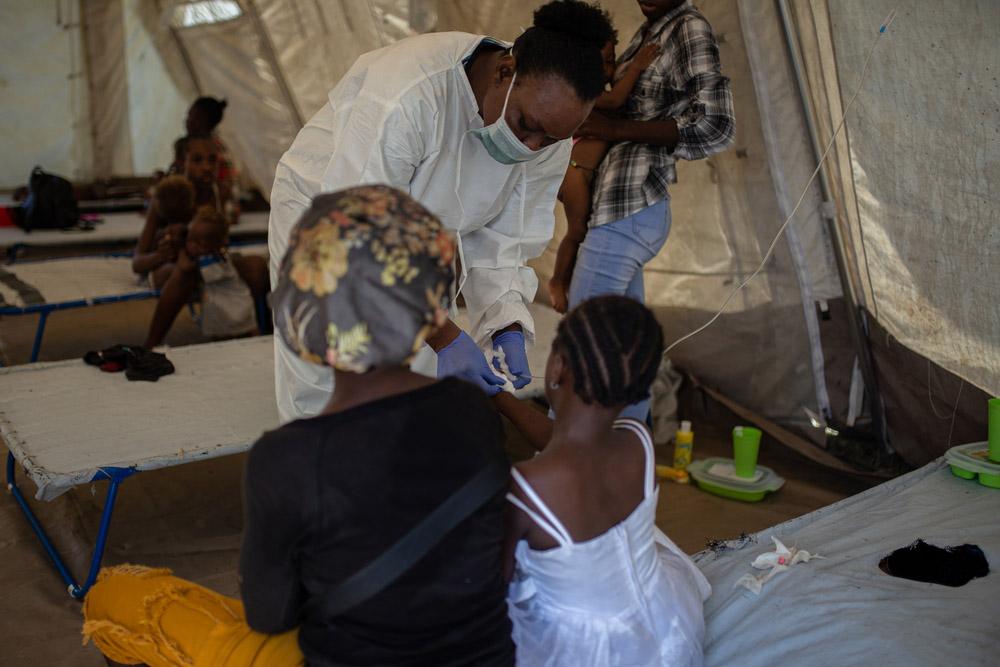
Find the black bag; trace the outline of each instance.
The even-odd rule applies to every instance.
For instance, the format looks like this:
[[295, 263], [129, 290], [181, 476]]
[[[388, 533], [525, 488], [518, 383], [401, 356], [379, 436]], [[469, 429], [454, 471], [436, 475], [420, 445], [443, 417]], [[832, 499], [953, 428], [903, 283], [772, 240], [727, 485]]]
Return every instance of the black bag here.
[[17, 224], [27, 232], [37, 229], [63, 229], [76, 226], [79, 218], [78, 209], [71, 183], [64, 178], [44, 172], [40, 167], [35, 167], [29, 179], [29, 195], [22, 205], [16, 219]]

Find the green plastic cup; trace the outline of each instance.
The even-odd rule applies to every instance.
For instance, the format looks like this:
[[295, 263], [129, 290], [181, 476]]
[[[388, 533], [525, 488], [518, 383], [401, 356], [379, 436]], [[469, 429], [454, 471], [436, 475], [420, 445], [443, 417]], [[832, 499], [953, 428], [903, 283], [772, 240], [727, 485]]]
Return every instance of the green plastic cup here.
[[988, 458], [993, 462], [1000, 463], [1000, 398], [991, 398], [988, 402]]
[[756, 471], [760, 440], [762, 433], [758, 428], [743, 426], [736, 426], [733, 430], [733, 440], [735, 471], [737, 476], [747, 478], [753, 477]]

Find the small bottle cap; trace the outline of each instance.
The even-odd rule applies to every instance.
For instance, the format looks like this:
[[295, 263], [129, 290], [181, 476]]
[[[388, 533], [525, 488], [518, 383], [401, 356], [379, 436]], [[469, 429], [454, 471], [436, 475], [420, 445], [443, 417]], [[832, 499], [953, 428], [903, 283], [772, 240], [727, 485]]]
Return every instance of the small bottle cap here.
[[685, 433], [690, 432], [691, 428], [691, 422], [686, 420], [682, 421], [681, 420], [680, 431]]

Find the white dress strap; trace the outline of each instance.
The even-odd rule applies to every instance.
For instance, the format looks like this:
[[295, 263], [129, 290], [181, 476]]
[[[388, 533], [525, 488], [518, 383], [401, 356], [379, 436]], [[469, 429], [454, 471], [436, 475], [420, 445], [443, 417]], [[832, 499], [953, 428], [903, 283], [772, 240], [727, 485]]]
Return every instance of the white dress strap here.
[[628, 430], [634, 433], [640, 441], [643, 447], [645, 455], [644, 486], [644, 498], [648, 498], [655, 490], [655, 455], [651, 436], [647, 428], [639, 422], [631, 419], [619, 419], [614, 422], [613, 427]]
[[520, 472], [515, 468], [511, 468], [511, 473], [515, 482], [539, 511], [541, 515], [532, 510], [522, 501], [511, 494], [507, 494], [507, 499], [525, 512], [545, 531], [562, 546], [572, 545], [573, 541], [567, 530], [537, 494]]

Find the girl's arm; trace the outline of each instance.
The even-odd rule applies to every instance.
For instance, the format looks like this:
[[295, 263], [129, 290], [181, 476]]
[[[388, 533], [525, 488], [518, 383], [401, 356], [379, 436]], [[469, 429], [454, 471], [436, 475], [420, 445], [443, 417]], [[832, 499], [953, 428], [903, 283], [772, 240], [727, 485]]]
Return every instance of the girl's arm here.
[[547, 416], [524, 401], [522, 401], [509, 392], [502, 391], [492, 398], [495, 406], [515, 427], [536, 450], [542, 451], [552, 437], [552, 422]]
[[152, 205], [147, 212], [145, 223], [133, 253], [132, 264], [133, 272], [139, 274], [147, 273], [166, 262], [157, 246], [155, 237], [158, 225], [158, 217]]
[[649, 43], [640, 48], [631, 62], [627, 65], [622, 77], [613, 85], [611, 90], [601, 94], [595, 104], [595, 109], [604, 110], [614, 110], [623, 106], [642, 73], [656, 58], [660, 52], [659, 45], [655, 43]]
[[[518, 542], [526, 537], [529, 526], [529, 518], [519, 509], [508, 500], [505, 515], [505, 530], [503, 554], [502, 571], [505, 582], [509, 583], [513, 576], [516, 560], [515, 555]], [[511, 493], [518, 494], [517, 486], [512, 483], [511, 488]]]

